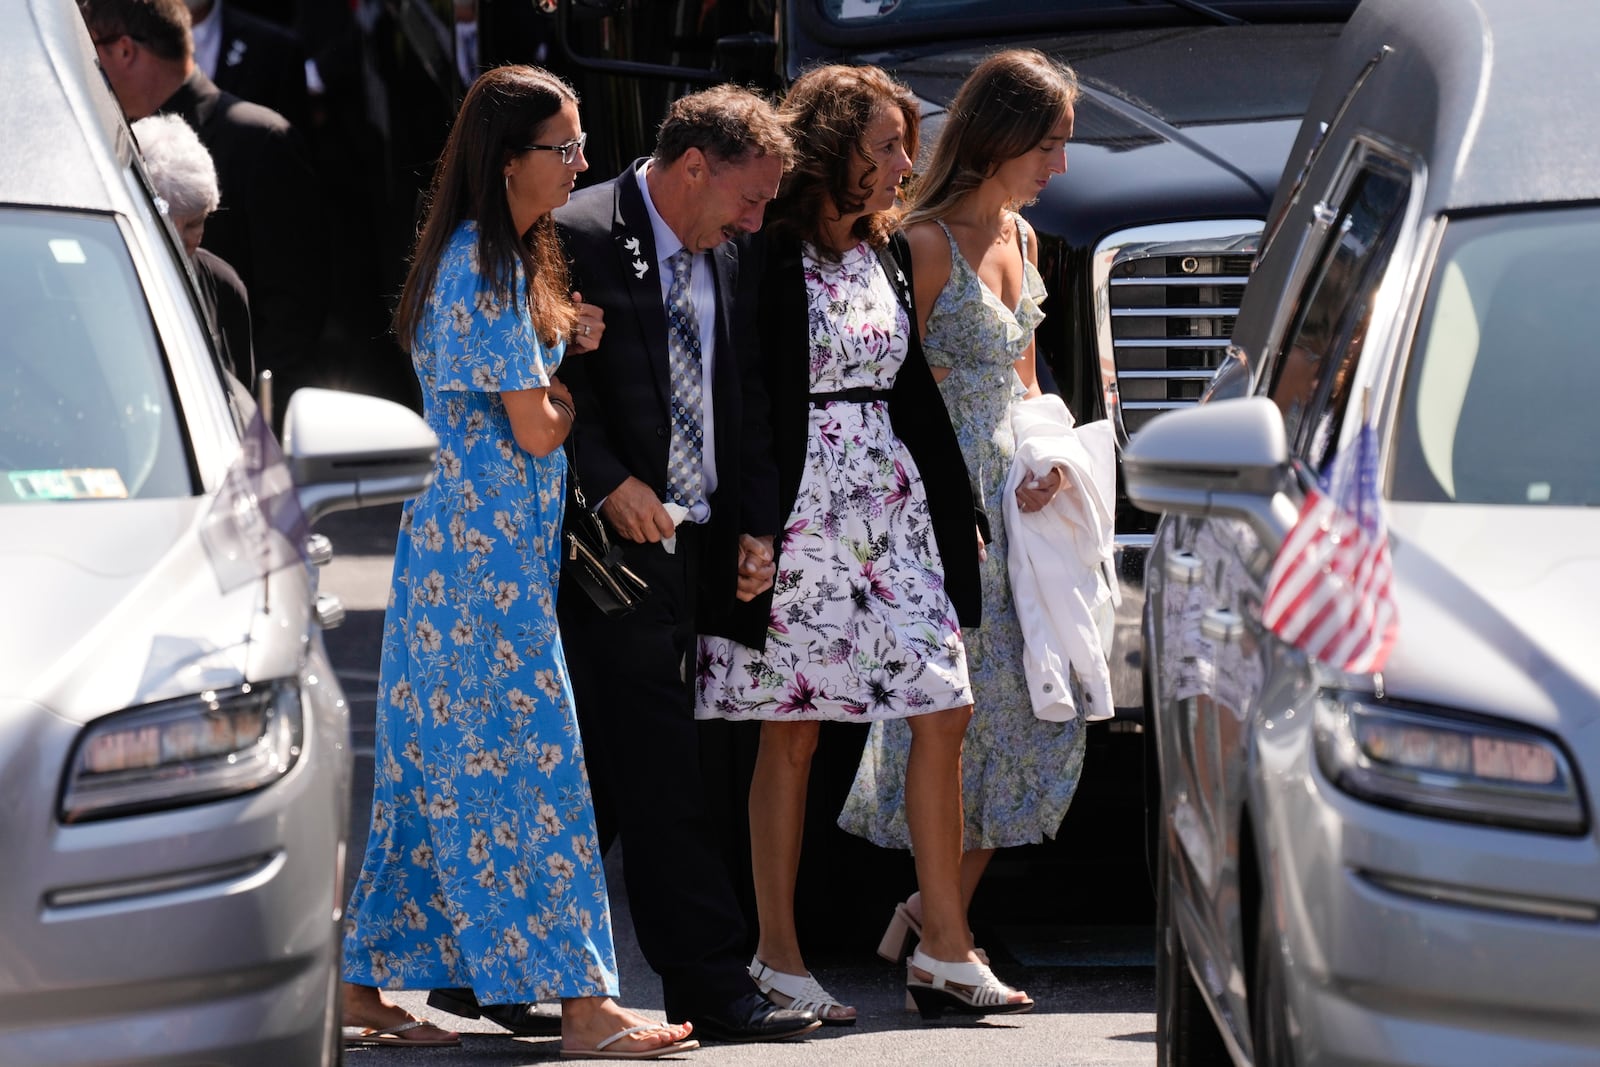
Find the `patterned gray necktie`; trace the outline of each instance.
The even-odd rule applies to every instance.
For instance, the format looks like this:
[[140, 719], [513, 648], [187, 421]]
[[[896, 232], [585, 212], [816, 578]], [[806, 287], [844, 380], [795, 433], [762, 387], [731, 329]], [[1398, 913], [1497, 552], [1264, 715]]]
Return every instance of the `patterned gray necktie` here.
[[692, 252], [681, 247], [669, 260], [673, 272], [666, 305], [669, 333], [669, 348], [672, 432], [668, 460], [668, 500], [691, 509], [704, 499], [702, 356], [696, 315], [691, 296]]

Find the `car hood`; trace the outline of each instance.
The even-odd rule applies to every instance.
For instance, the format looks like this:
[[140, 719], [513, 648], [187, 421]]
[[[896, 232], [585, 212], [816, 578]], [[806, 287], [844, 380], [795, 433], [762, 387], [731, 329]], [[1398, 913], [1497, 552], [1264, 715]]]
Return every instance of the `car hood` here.
[[33, 704], [80, 723], [112, 710], [237, 684], [263, 670], [283, 672], [295, 661], [305, 630], [305, 594], [294, 595], [292, 581], [275, 614], [263, 613], [270, 583], [257, 574], [214, 565], [206, 530], [216, 527], [209, 497], [164, 500], [85, 502], [57, 505], [18, 505], [0, 509], [0, 586], [9, 591], [9, 637], [0, 644], [0, 710]]
[[[1042, 228], [1086, 245], [1121, 218], [1141, 221], [1265, 214], [1322, 64], [1341, 28], [1338, 24], [1307, 23], [1101, 32], [1017, 42], [1046, 51], [1072, 65], [1082, 84], [1066, 177], [1053, 182], [1030, 214]], [[931, 146], [959, 83], [992, 48], [974, 47], [915, 55], [867, 57], [886, 66], [925, 100], [924, 147]]]
[[1550, 730], [1572, 731], [1592, 724], [1600, 711], [1600, 574], [1600, 508], [1491, 507], [1392, 503], [1387, 506], [1391, 525], [1400, 637], [1383, 677], [1388, 695], [1523, 719]]

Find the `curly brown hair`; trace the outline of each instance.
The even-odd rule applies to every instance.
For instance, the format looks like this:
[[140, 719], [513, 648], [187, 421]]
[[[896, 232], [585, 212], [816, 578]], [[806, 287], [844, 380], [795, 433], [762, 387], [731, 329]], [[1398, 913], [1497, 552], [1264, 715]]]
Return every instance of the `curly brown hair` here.
[[[915, 160], [920, 119], [916, 97], [879, 67], [834, 64], [811, 69], [794, 82], [779, 109], [795, 137], [796, 158], [767, 214], [767, 229], [811, 243], [822, 256], [834, 254], [821, 239], [826, 217], [838, 218], [862, 211], [872, 175], [879, 167], [864, 139], [871, 122], [888, 109], [898, 109], [906, 122], [906, 154]], [[898, 208], [861, 215], [852, 228], [852, 236], [881, 248], [899, 225], [902, 209]], [[858, 158], [866, 161], [866, 170], [858, 179], [851, 179]]]

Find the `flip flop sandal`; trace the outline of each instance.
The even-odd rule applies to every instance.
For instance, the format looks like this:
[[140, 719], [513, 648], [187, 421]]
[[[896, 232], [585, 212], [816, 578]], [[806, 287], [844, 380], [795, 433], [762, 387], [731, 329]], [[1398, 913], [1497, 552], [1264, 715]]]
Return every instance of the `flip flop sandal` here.
[[343, 1042], [346, 1047], [452, 1047], [461, 1045], [460, 1036], [452, 1034], [446, 1039], [402, 1036], [418, 1028], [434, 1026], [425, 1020], [412, 1019], [406, 1022], [382, 1029], [353, 1026], [343, 1026]]
[[621, 1040], [638, 1033], [662, 1029], [661, 1024], [644, 1024], [619, 1031], [603, 1040], [591, 1049], [571, 1049], [563, 1047], [560, 1054], [564, 1058], [612, 1059], [654, 1059], [685, 1052], [699, 1048], [699, 1041], [691, 1039], [638, 1051], [611, 1051], [609, 1047]]

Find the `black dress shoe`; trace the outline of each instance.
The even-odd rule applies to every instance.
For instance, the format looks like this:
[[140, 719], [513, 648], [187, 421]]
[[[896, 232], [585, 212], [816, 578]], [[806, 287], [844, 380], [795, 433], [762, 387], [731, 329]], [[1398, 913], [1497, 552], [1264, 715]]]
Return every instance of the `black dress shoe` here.
[[815, 1012], [781, 1008], [757, 992], [739, 997], [716, 1010], [692, 1012], [686, 1018], [693, 1026], [693, 1036], [699, 1039], [722, 1042], [743, 1042], [776, 1041], [797, 1037], [819, 1028], [823, 1024]]
[[429, 1006], [447, 1013], [470, 1019], [485, 1018], [515, 1035], [532, 1037], [559, 1036], [561, 1032], [561, 1015], [559, 1011], [542, 1011], [534, 1003], [481, 1005], [470, 988], [443, 988], [430, 991], [427, 1001]]

